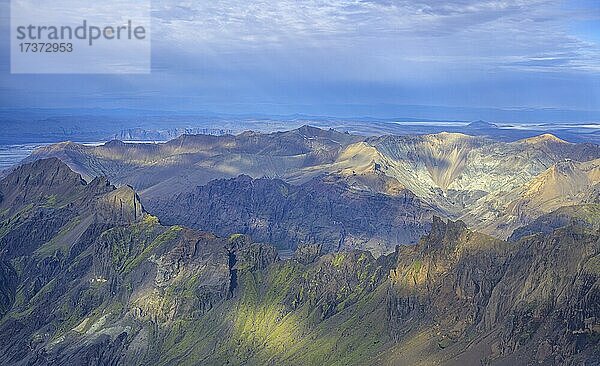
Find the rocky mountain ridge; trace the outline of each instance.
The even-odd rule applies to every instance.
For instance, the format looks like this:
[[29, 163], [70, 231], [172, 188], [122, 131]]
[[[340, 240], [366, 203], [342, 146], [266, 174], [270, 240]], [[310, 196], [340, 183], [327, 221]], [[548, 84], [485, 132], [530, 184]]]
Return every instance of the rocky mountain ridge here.
[[431, 220], [436, 210], [420, 200], [407, 190], [399, 189], [391, 196], [355, 188], [346, 177], [329, 175], [315, 178], [300, 185], [292, 185], [276, 179], [256, 179], [243, 175], [233, 179], [213, 181], [189, 193], [183, 193], [164, 200], [149, 201], [146, 207], [160, 216], [166, 224], [180, 224], [217, 233], [226, 236], [233, 232], [247, 234], [257, 240], [276, 244], [281, 249], [295, 249], [301, 245], [321, 245], [324, 251], [331, 252], [356, 249], [369, 250], [376, 255], [392, 252], [397, 244], [415, 244], [420, 237], [428, 231]]
[[[140, 191], [142, 201], [158, 215], [169, 215], [167, 208], [163, 213], [161, 201], [175, 202], [177, 197], [192, 197], [196, 186], [213, 185], [243, 174], [256, 179], [279, 179], [289, 184], [301, 186], [322, 176], [343, 177], [351, 188], [383, 194], [391, 203], [396, 192], [410, 192], [422, 203], [430, 207], [441, 216], [465, 221], [469, 226], [503, 239], [511, 235], [514, 230], [559, 207], [580, 204], [593, 192], [592, 187], [600, 182], [596, 167], [600, 154], [600, 146], [592, 144], [571, 144], [548, 134], [509, 143], [455, 133], [441, 133], [433, 135], [364, 137], [306, 126], [294, 130], [269, 134], [246, 132], [235, 136], [185, 135], [164, 144], [127, 144], [115, 141], [96, 147], [67, 144], [52, 145], [38, 150], [27, 160], [31, 161], [48, 156], [59, 157], [88, 180], [97, 175], [105, 175], [118, 184], [128, 184]], [[191, 211], [191, 221], [201, 221], [204, 212]], [[230, 205], [235, 205], [237, 197], [230, 196]], [[569, 195], [561, 195], [566, 188], [570, 188]], [[563, 175], [562, 183], [554, 180]], [[351, 227], [353, 223], [345, 222], [344, 226]], [[198, 228], [212, 230], [211, 226]], [[249, 227], [253, 222], [244, 222]]]
[[[17, 197], [21, 206], [2, 216], [0, 238], [0, 363], [37, 365], [58, 364], [152, 364], [317, 365], [408, 364], [569, 365], [599, 363], [600, 301], [600, 231], [573, 221], [543, 234], [535, 233], [510, 243], [468, 229], [466, 223], [433, 217], [429, 233], [414, 246], [398, 246], [393, 253], [375, 258], [369, 251], [349, 250], [329, 254], [320, 244], [302, 244], [291, 259], [281, 260], [274, 245], [253, 242], [250, 237], [239, 234], [223, 237], [175, 225], [166, 226], [145, 211], [130, 188], [117, 189], [101, 177], [86, 184], [55, 159], [25, 165], [0, 182], [2, 197]], [[17, 195], [7, 182], [21, 182], [17, 191], [30, 193]], [[246, 177], [241, 178], [247, 184], [265, 184]], [[50, 191], [56, 196], [47, 202]]]

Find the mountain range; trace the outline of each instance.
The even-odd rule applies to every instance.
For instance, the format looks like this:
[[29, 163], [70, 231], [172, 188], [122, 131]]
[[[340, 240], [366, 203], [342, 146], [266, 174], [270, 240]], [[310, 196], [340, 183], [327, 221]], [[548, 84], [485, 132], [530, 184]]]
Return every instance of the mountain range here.
[[[187, 133], [203, 133], [207, 134], [240, 133], [247, 130], [262, 132], [283, 131], [309, 124], [324, 129], [334, 128], [339, 131], [347, 131], [368, 136], [377, 136], [383, 134], [405, 135], [410, 134], [429, 134], [443, 132], [461, 133], [510, 142], [549, 132], [569, 141], [600, 143], [597, 123], [600, 113], [587, 111], [570, 111], [551, 109], [518, 109], [502, 110], [476, 109], [470, 110], [431, 106], [405, 106], [390, 114], [376, 115], [372, 113], [390, 107], [382, 105], [376, 108], [364, 106], [349, 116], [349, 105], [335, 107], [339, 113], [329, 114], [312, 114], [288, 112], [274, 114], [238, 113], [231, 111], [224, 113], [215, 113], [205, 110], [184, 111], [180, 110], [106, 109], [90, 108], [0, 108], [0, 127], [4, 132], [0, 137], [0, 144], [46, 143], [66, 141], [95, 142], [111, 139], [151, 141], [165, 141]], [[479, 120], [485, 116], [486, 121]]]
[[507, 143], [455, 133], [411, 136], [364, 136], [306, 126], [290, 131], [270, 133], [245, 132], [238, 135], [183, 135], [166, 143], [132, 144], [114, 141], [95, 147], [66, 142], [42, 147], [0, 179], [0, 364], [31, 365], [227, 365], [600, 365], [600, 146], [570, 143], [548, 134]]
[[[282, 248], [293, 249], [302, 244], [313, 244], [326, 238], [330, 248], [370, 249], [376, 255], [391, 253], [396, 245], [413, 244], [427, 231], [433, 214], [452, 220], [462, 220], [471, 228], [501, 239], [509, 238], [515, 230], [560, 207], [585, 203], [586, 197], [597, 194], [600, 181], [600, 146], [588, 143], [569, 143], [548, 134], [509, 143], [455, 133], [443, 133], [431, 135], [366, 137], [306, 126], [294, 130], [267, 134], [248, 132], [237, 135], [186, 135], [162, 144], [128, 144], [114, 140], [101, 146], [87, 146], [71, 143], [50, 145], [36, 150], [26, 161], [56, 156], [88, 180], [104, 175], [118, 185], [129, 185], [138, 191], [145, 207], [168, 223], [180, 223], [226, 236], [238, 232], [251, 235]], [[365, 212], [364, 216], [353, 218], [353, 212]]]

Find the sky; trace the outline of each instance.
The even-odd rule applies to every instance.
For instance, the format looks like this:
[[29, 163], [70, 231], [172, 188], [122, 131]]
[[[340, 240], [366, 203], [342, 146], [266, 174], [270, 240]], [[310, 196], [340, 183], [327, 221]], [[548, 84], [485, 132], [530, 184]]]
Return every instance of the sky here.
[[448, 109], [448, 119], [472, 118], [474, 114], [460, 111], [479, 111], [482, 119], [499, 117], [493, 110], [526, 110], [530, 119], [540, 111], [537, 119], [554, 118], [547, 111], [561, 110], [560, 120], [600, 120], [600, 2], [593, 0], [556, 1], [532, 0], [449, 0], [396, 1], [392, 0], [171, 1], [157, 0], [152, 1], [152, 73], [144, 75], [10, 75], [8, 0], [0, 0], [0, 108], [78, 108], [129, 109], [252, 114], [295, 114], [343, 116], [410, 117], [416, 107], [437, 106]]

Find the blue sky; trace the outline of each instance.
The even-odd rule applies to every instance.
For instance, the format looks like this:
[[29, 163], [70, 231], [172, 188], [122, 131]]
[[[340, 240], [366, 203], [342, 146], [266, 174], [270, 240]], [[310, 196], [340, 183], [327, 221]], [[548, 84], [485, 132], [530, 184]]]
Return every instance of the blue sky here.
[[[522, 108], [600, 111], [600, 3], [596, 1], [567, 1], [517, 0], [513, 1], [439, 0], [407, 1], [381, 0], [313, 0], [251, 1], [241, 0], [209, 1], [153, 1], [152, 57], [153, 69], [151, 75], [10, 75], [8, 47], [8, 1], [0, 0], [2, 31], [0, 59], [0, 107], [125, 108], [246, 113], [345, 115], [355, 114], [394, 117], [412, 117], [403, 113], [402, 106], [409, 105], [511, 109]], [[481, 118], [494, 118], [493, 114], [482, 113]], [[448, 119], [461, 119], [459, 112]]]

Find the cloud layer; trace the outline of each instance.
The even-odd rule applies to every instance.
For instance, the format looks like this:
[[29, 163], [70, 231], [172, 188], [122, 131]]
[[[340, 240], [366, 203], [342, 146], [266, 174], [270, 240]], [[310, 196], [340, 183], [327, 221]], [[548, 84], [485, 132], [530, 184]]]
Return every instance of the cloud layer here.
[[[153, 75], [146, 77], [67, 78], [57, 92], [63, 105], [73, 93], [73, 84], [85, 80], [86, 87], [72, 101], [85, 95], [96, 104], [110, 105], [116, 95], [135, 104], [157, 105], [156, 100], [164, 104], [164, 109], [221, 106], [231, 103], [244, 104], [367, 104], [388, 103], [507, 107], [512, 106], [551, 107], [600, 110], [600, 5], [595, 1], [498, 0], [408, 1], [385, 0], [177, 1], [155, 0], [153, 4]], [[52, 102], [49, 84], [56, 79], [20, 77], [3, 75], [1, 81], [12, 96], [0, 90], [4, 102], [12, 100], [23, 104], [34, 103], [24, 95], [28, 90], [37, 96], [37, 101]]]
[[463, 64], [475, 64], [487, 67], [505, 67], [529, 70], [549, 71], [554, 69], [576, 71], [600, 71], [600, 52], [598, 45], [582, 39], [569, 32], [570, 25], [592, 19], [600, 21], [600, 10], [594, 4], [575, 6], [542, 0], [492, 1], [459, 0], [455, 1], [378, 1], [368, 0], [298, 1], [294, 0], [249, 2], [228, 0], [215, 2], [160, 2], [155, 4], [154, 16], [158, 37], [173, 45], [194, 48], [200, 53], [233, 53], [256, 50], [287, 51], [294, 48], [327, 50], [331, 52], [350, 53], [393, 61], [436, 63], [442, 65]]

